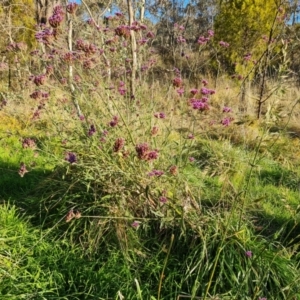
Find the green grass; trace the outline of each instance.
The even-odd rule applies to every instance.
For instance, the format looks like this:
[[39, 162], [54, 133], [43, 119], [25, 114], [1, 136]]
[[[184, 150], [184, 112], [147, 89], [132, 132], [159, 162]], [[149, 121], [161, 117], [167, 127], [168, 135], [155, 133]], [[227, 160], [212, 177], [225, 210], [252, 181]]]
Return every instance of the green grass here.
[[[96, 97], [95, 103], [87, 105], [89, 120], [98, 120], [95, 136], [88, 136], [89, 122], [83, 122], [66, 115], [66, 120], [46, 119], [38, 123], [38, 133], [29, 134], [33, 129], [20, 128], [16, 135], [4, 135], [0, 142], [0, 191], [1, 195], [0, 218], [0, 298], [9, 299], [123, 299], [176, 299], [180, 295], [193, 297], [256, 300], [260, 298], [289, 300], [300, 299], [299, 282], [300, 278], [298, 249], [299, 243], [299, 173], [291, 145], [286, 146], [284, 160], [264, 125], [256, 129], [260, 138], [248, 142], [240, 137], [230, 138], [222, 127], [216, 125], [213, 139], [202, 131], [201, 120], [187, 114], [187, 121], [194, 125], [191, 130], [183, 131], [175, 116], [166, 120], [153, 117], [158, 108], [154, 102], [151, 106], [128, 107], [122, 102], [113, 102], [115, 113], [105, 114], [105, 105]], [[150, 150], [158, 150], [156, 159], [139, 159], [136, 152], [136, 144], [147, 143]], [[26, 137], [36, 138], [37, 149], [23, 149], [21, 140]], [[125, 139], [125, 146], [120, 152], [114, 152], [115, 140], [121, 137]], [[68, 151], [76, 153], [77, 161], [72, 165], [64, 159]], [[111, 128], [106, 125], [115, 114], [120, 116], [118, 126]], [[23, 178], [17, 173], [22, 161], [29, 171]], [[54, 124], [50, 132], [41, 134], [48, 123]], [[154, 125], [161, 129], [157, 135], [150, 134]], [[154, 169], [162, 172], [161, 176], [150, 176]], [[189, 131], [195, 134], [195, 139], [186, 138]], [[103, 142], [103, 129], [109, 129]], [[238, 126], [232, 125], [230, 131], [239, 130]], [[252, 251], [252, 257], [246, 256], [246, 251]]]

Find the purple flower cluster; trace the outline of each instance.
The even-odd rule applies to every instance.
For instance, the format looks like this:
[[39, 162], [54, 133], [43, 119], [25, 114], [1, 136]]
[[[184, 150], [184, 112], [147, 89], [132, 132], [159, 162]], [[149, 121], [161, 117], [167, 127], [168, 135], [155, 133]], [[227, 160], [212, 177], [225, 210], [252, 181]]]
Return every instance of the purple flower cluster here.
[[222, 41], [220, 41], [219, 44], [221, 47], [228, 48], [229, 47], [229, 43]]
[[140, 22], [135, 21], [134, 23], [133, 21], [132, 27], [135, 27], [133, 28], [135, 29], [131, 28], [132, 30], [136, 30], [136, 27], [138, 27], [138, 30], [147, 30], [147, 26], [144, 24], [138, 23]]
[[165, 196], [161, 196], [159, 199], [160, 202], [164, 204], [167, 202], [167, 198]]
[[94, 125], [92, 124], [89, 129], [88, 134], [88, 136], [92, 136], [96, 133], [96, 129]]
[[207, 98], [203, 97], [205, 98], [200, 99], [196, 99], [194, 98], [190, 99], [190, 105], [191, 105], [193, 109], [201, 111], [204, 111], [209, 110], [209, 106], [207, 102]]
[[253, 254], [252, 251], [249, 250], [245, 252], [245, 255], [250, 258], [254, 255]]
[[53, 11], [53, 15], [48, 19], [49, 23], [53, 28], [57, 28], [62, 22], [64, 18], [64, 12], [62, 8], [63, 7], [59, 5], [55, 7], [54, 7]]
[[233, 119], [234, 118], [228, 117], [225, 118], [221, 120], [221, 124], [226, 127], [228, 127], [231, 123]]
[[120, 94], [120, 95], [124, 96], [126, 93], [125, 83], [122, 81], [119, 83], [118, 91]]
[[75, 163], [77, 160], [76, 154], [72, 152], [67, 152], [65, 158], [65, 160], [69, 162], [71, 164]]
[[118, 152], [123, 149], [123, 148], [125, 144], [125, 139], [123, 138], [117, 138], [117, 139], [114, 144], [113, 150], [114, 152]]
[[252, 57], [251, 53], [247, 53], [244, 57], [245, 62], [246, 61], [250, 61], [251, 57]]
[[[76, 49], [84, 52], [85, 54], [85, 56], [88, 56], [97, 53], [98, 50], [97, 46], [91, 43], [85, 42], [81, 39], [78, 39], [75, 44]], [[79, 56], [78, 58], [80, 58]]]
[[29, 172], [26, 168], [26, 166], [24, 162], [21, 162], [20, 167], [18, 173], [21, 177], [24, 177], [25, 174]]
[[231, 108], [224, 106], [223, 109], [223, 113], [228, 113], [232, 111]]
[[45, 92], [40, 90], [38, 90], [34, 91], [31, 95], [30, 93], [30, 98], [37, 100], [43, 98], [41, 99], [45, 99], [49, 98], [49, 92]]
[[204, 79], [201, 81], [204, 86], [207, 86], [208, 85], [208, 81], [205, 79]]
[[32, 77], [33, 82], [38, 86], [43, 85], [45, 83], [47, 76], [44, 74], [40, 74], [42, 75], [37, 75]]
[[190, 90], [190, 93], [194, 96], [199, 92], [198, 89], [194, 88]]
[[115, 34], [118, 36], [123, 37], [126, 39], [130, 38], [130, 26], [126, 25], [122, 25], [118, 26], [115, 30]]
[[146, 35], [147, 38], [153, 39], [155, 36], [155, 34], [151, 31], [149, 31]]
[[206, 38], [205, 36], [200, 36], [197, 41], [198, 44], [201, 45], [205, 45], [214, 35], [214, 31], [212, 30], [208, 30]]
[[147, 38], [143, 38], [139, 40], [138, 39], [138, 44], [141, 45], [145, 45], [148, 41], [148, 39]]
[[50, 28], [46, 27], [36, 33], [35, 36], [38, 42], [48, 45], [49, 44], [53, 41], [55, 37], [55, 32]]
[[13, 42], [14, 43], [11, 43], [6, 47], [7, 51], [14, 52], [22, 51], [27, 49], [27, 47], [26, 43], [22, 42], [17, 43]]
[[119, 121], [119, 118], [117, 116], [113, 116], [112, 122], [111, 120], [109, 123], [109, 125], [112, 127], [118, 126], [117, 125]]
[[164, 112], [159, 112], [158, 114], [158, 112], [154, 114], [154, 116], [155, 118], [164, 119], [166, 118], [166, 116]]
[[152, 176], [150, 177], [154, 176], [159, 177], [163, 175], [165, 173], [163, 171], [154, 169], [155, 170], [153, 170], [147, 174], [149, 175], [147, 176]]
[[131, 225], [132, 227], [136, 229], [139, 228], [139, 227], [141, 223], [142, 222], [136, 221], [134, 221]]
[[173, 79], [173, 85], [174, 87], [178, 87], [178, 88], [182, 87], [183, 83], [182, 79], [179, 77], [177, 77]]
[[186, 43], [186, 39], [184, 37], [180, 36], [177, 38], [177, 42], [180, 43]]
[[184, 94], [184, 89], [182, 88], [180, 88], [176, 90], [180, 97], [181, 96]]
[[24, 138], [22, 141], [22, 148], [26, 149], [27, 148], [34, 149], [36, 148], [36, 144], [34, 140], [30, 138]]
[[215, 94], [215, 90], [210, 89], [203, 87], [200, 91], [202, 95], [211, 95]]
[[144, 160], [152, 160], [157, 159], [159, 155], [158, 150], [150, 150], [149, 145], [146, 143], [143, 143], [136, 145], [135, 150], [136, 148], [137, 155], [139, 159]]
[[182, 25], [180, 25], [177, 23], [174, 24], [174, 28], [175, 30], [184, 31], [185, 29], [186, 28]]
[[74, 2], [72, 2], [68, 4], [67, 3], [66, 10], [69, 14], [74, 14], [76, 11], [78, 7], [78, 4]]

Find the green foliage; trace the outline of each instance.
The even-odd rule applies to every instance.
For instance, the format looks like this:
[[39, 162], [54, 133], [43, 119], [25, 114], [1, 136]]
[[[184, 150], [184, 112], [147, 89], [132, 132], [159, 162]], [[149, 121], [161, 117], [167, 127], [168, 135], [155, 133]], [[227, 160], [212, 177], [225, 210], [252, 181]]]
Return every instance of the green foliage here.
[[34, 35], [35, 29], [34, 30], [35, 20], [34, 18], [35, 14], [34, 8], [35, 9], [33, 0], [12, 0], [7, 3], [2, 4], [1, 9], [6, 12], [7, 16], [11, 18], [10, 24], [12, 28], [8, 29], [13, 33], [11, 37], [13, 38], [15, 42], [21, 42], [21, 41], [25, 42], [28, 46], [32, 47], [35, 43], [35, 39]]
[[[259, 60], [269, 44], [276, 40], [278, 33], [280, 33], [280, 27], [282, 24], [280, 20], [282, 13], [278, 11], [279, 7], [283, 9], [279, 1], [267, 0], [245, 0], [241, 1], [237, 0], [231, 0], [227, 1], [221, 1], [218, 14], [214, 25], [216, 42], [223, 41], [229, 43], [229, 47], [220, 52], [226, 62], [233, 70], [239, 74], [246, 75], [254, 66], [253, 61], [255, 62]], [[249, 62], [245, 57], [250, 54]], [[269, 39], [273, 40], [270, 42]]]

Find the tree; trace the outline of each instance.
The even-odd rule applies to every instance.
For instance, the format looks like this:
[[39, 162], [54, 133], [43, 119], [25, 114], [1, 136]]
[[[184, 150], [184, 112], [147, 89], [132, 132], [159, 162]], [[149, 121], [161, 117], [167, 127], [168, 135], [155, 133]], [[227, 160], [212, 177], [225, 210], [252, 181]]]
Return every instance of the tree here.
[[216, 17], [214, 26], [215, 32], [215, 38], [218, 43], [224, 41], [230, 45], [223, 54], [223, 59], [226, 65], [233, 71], [246, 74], [251, 68], [249, 60], [254, 62], [258, 60], [267, 48], [266, 44], [273, 42], [276, 38], [281, 29], [280, 28], [284, 14], [284, 10], [283, 1], [279, 0], [228, 0], [219, 2], [219, 12]]

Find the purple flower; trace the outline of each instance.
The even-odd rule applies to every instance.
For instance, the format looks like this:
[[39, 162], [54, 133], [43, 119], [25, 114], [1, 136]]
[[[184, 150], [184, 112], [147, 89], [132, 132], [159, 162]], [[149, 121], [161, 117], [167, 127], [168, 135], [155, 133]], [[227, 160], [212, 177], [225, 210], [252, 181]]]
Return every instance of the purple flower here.
[[134, 221], [131, 225], [132, 227], [137, 229], [140, 225], [141, 222], [137, 221]]
[[212, 30], [208, 30], [208, 36], [213, 37], [214, 35], [214, 31]]
[[195, 160], [195, 158], [193, 157], [189, 157], [189, 161], [192, 162], [196, 161]]
[[155, 176], [160, 177], [161, 176], [165, 173], [164, 172], [160, 170], [154, 170], [156, 169], [153, 170], [147, 174], [149, 175], [147, 176], [152, 176], [150, 177]]
[[226, 127], [230, 125], [230, 124], [233, 119], [229, 117], [225, 117], [227, 118], [224, 118], [221, 122], [222, 125]]
[[173, 85], [174, 87], [178, 87], [178, 88], [182, 86], [183, 84], [183, 82], [181, 78], [179, 77], [177, 77], [173, 79]]
[[43, 85], [45, 83], [46, 79], [46, 75], [42, 74], [43, 75], [38, 75], [33, 78], [33, 82], [38, 86]]
[[21, 162], [19, 172], [18, 170], [18, 174], [22, 177], [24, 177], [24, 175], [28, 172], [29, 172], [26, 168], [26, 167], [25, 163]]
[[124, 37], [126, 39], [130, 37], [130, 27], [127, 25], [122, 25], [118, 26], [115, 30], [115, 33], [116, 35]]
[[259, 299], [257, 300], [267, 300], [267, 298], [265, 297], [259, 297]]
[[202, 82], [203, 85], [206, 86], [208, 85], [208, 81], [205, 79], [203, 79]]
[[180, 88], [176, 90], [180, 97], [181, 96], [184, 94], [184, 89], [182, 88]]
[[146, 35], [147, 38], [154, 38], [155, 36], [155, 34], [151, 31], [149, 31]]
[[41, 98], [42, 96], [42, 92], [39, 90], [38, 90], [34, 91], [34, 92], [30, 94], [30, 98], [35, 99], [36, 100]]
[[222, 41], [220, 41], [219, 44], [220, 46], [225, 48], [229, 47], [229, 43]]
[[201, 87], [201, 91], [200, 89], [202, 95], [208, 95], [209, 93], [209, 89], [208, 89], [204, 87], [202, 89]]
[[202, 95], [211, 95], [215, 94], [215, 90], [213, 90], [203, 87], [200, 91]]
[[76, 11], [78, 7], [78, 4], [74, 2], [70, 3], [66, 6], [66, 11], [71, 14], [74, 14]]
[[139, 159], [146, 159], [148, 151], [149, 151], [149, 145], [147, 143], [144, 143], [136, 145], [135, 150], [136, 148], [137, 155]]
[[88, 130], [88, 135], [91, 136], [95, 134], [96, 133], [96, 129], [94, 125], [92, 124], [90, 127], [89, 132]]
[[147, 43], [148, 41], [148, 39], [144, 38], [143, 38], [139, 40], [138, 43], [139, 45], [143, 45]]
[[249, 61], [250, 60], [252, 55], [250, 54], [252, 53], [249, 53], [245, 55], [244, 58], [245, 61]]
[[75, 163], [77, 160], [76, 154], [72, 152], [67, 152], [65, 158], [65, 160], [69, 162], [71, 164]]
[[114, 152], [118, 152], [124, 147], [125, 143], [125, 139], [121, 138], [118, 138], [115, 142], [113, 149]]
[[160, 120], [161, 119], [165, 119], [166, 117], [165, 113], [164, 112], [160, 112], [159, 115]]
[[165, 113], [163, 112], [158, 112], [160, 113], [156, 113], [153, 115], [157, 118], [161, 119], [165, 119], [166, 117]]
[[191, 99], [191, 101], [190, 102], [193, 108], [193, 109], [203, 111], [209, 110], [209, 107], [207, 103], [202, 101], [203, 100], [195, 99]]
[[158, 150], [152, 150], [154, 151], [149, 151], [147, 154], [146, 160], [152, 160], [157, 159], [159, 155]]
[[61, 6], [57, 5], [59, 6], [54, 7], [53, 12], [54, 12], [52, 16], [48, 19], [49, 23], [53, 28], [57, 28], [61, 23], [62, 22], [64, 17], [64, 13]]
[[201, 45], [206, 44], [209, 40], [209, 38], [202, 36], [200, 36], [197, 41], [198, 44]]
[[194, 135], [191, 133], [189, 134], [188, 135], [188, 139], [194, 139]]
[[111, 127], [115, 127], [118, 123], [118, 117], [117, 116], [113, 116], [113, 120], [109, 122], [109, 124]]
[[22, 142], [22, 147], [25, 148], [29, 148], [34, 149], [36, 146], [36, 144], [34, 140], [30, 138], [24, 138]]
[[126, 89], [122, 86], [121, 85], [118, 89], [118, 91], [120, 94], [120, 95], [124, 96], [126, 93]]
[[190, 93], [194, 96], [198, 93], [198, 89], [193, 88], [193, 89], [190, 90]]
[[177, 42], [180, 43], [185, 43], [186, 41], [186, 39], [184, 37], [180, 36], [177, 38]]
[[159, 199], [160, 202], [162, 203], [166, 203], [167, 202], [167, 198], [165, 196], [161, 196]]
[[253, 254], [252, 251], [249, 250], [245, 252], [245, 255], [249, 258], [251, 258]]
[[223, 113], [228, 113], [232, 111], [231, 108], [225, 106], [224, 108], [223, 106]]

